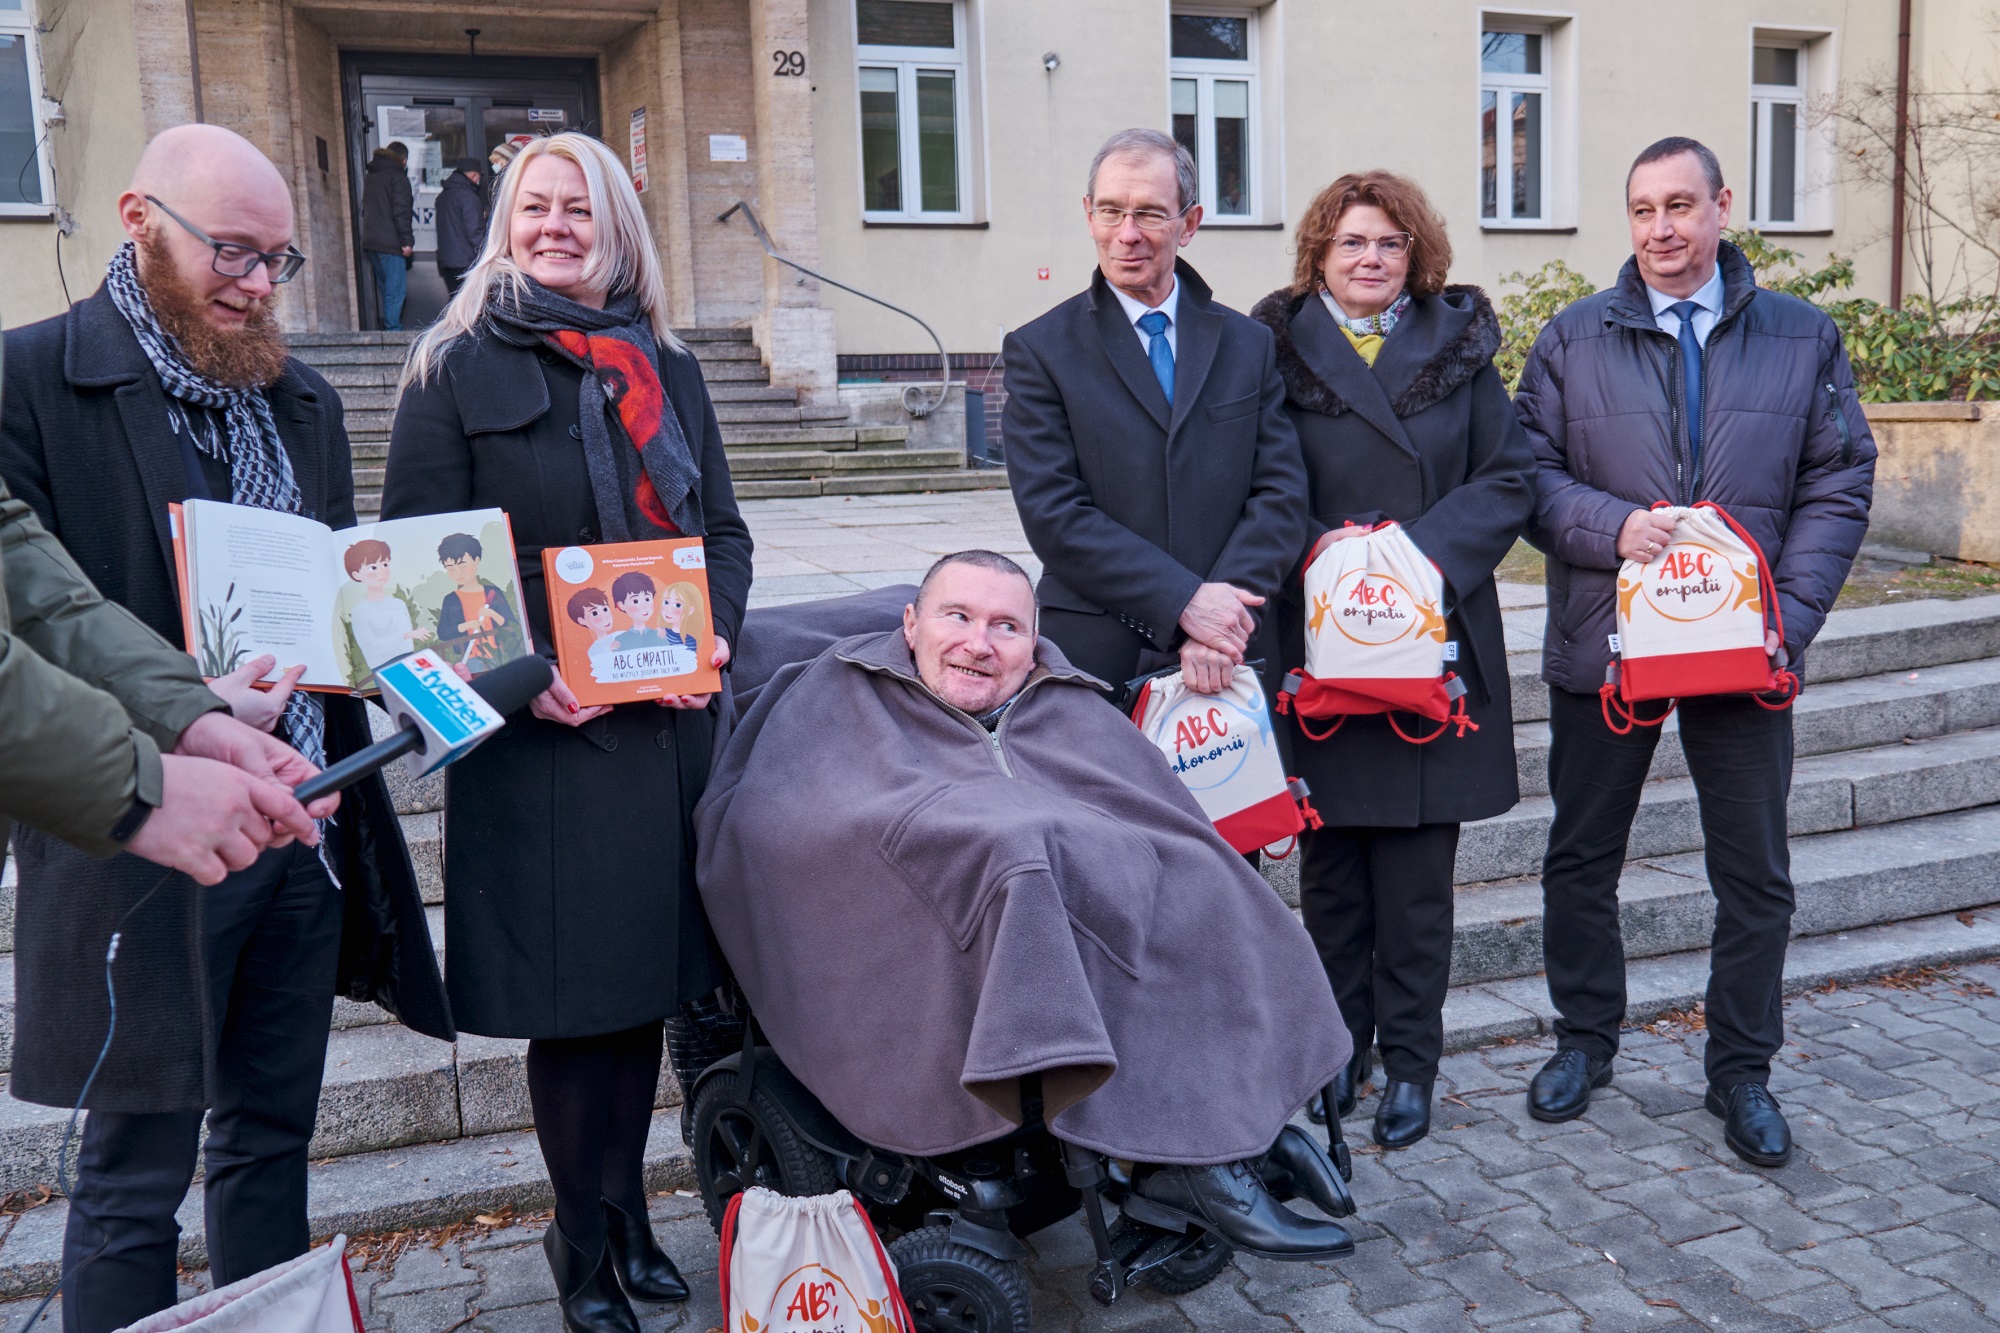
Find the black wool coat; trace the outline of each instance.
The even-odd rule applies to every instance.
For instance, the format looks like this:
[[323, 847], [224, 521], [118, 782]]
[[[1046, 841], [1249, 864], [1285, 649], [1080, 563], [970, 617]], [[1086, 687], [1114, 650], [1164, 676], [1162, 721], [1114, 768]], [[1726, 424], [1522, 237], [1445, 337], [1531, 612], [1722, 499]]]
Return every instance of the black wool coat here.
[[[1468, 687], [1467, 710], [1480, 729], [1417, 746], [1398, 737], [1383, 716], [1352, 716], [1326, 741], [1310, 741], [1290, 719], [1278, 719], [1292, 747], [1294, 772], [1309, 782], [1314, 806], [1329, 825], [1400, 827], [1473, 820], [1503, 813], [1518, 801], [1508, 670], [1494, 570], [1524, 530], [1533, 505], [1532, 452], [1491, 359], [1501, 344], [1497, 318], [1482, 290], [1456, 285], [1414, 303], [1385, 339], [1372, 370], [1354, 349], [1320, 298], [1281, 290], [1260, 301], [1251, 314], [1272, 329], [1286, 389], [1286, 409], [1297, 429], [1309, 479], [1311, 521], [1278, 607], [1279, 668], [1268, 673], [1271, 691], [1304, 660], [1303, 564], [1321, 535], [1344, 524], [1396, 520], [1444, 576], [1456, 671]], [[1403, 717], [1403, 730], [1425, 735], [1435, 724]]]
[[1113, 685], [1170, 662], [1184, 638], [1177, 619], [1201, 582], [1227, 582], [1271, 599], [1295, 559], [1303, 530], [1305, 475], [1274, 362], [1272, 338], [1259, 324], [1217, 302], [1192, 266], [1178, 264], [1176, 392], [1170, 407], [1132, 324], [1100, 271], [1086, 290], [1007, 336], [1003, 344], [1007, 398], [1002, 422], [1010, 485], [1026, 536], [1045, 569], [1037, 590], [1040, 606], [1059, 612], [1041, 625], [1073, 664]]
[[[485, 1036], [564, 1039], [610, 1033], [660, 1019], [717, 985], [721, 974], [694, 884], [691, 812], [706, 786], [715, 729], [714, 709], [690, 713], [645, 702], [621, 706], [577, 729], [517, 713], [503, 731], [446, 771], [446, 981], [460, 1027]], [[490, 506], [508, 511], [517, 548], [524, 609], [536, 650], [554, 660], [542, 550], [601, 540], [581, 441], [579, 369], [545, 349], [523, 346], [484, 328], [452, 345], [438, 375], [405, 391], [394, 425], [384, 493], [385, 518]], [[751, 538], [736, 505], [717, 419], [692, 353], [662, 350], [662, 384], [700, 470], [710, 598], [717, 633], [735, 645], [751, 580]]]
[[[0, 478], [36, 511], [101, 591], [172, 643], [185, 643], [166, 507], [191, 495], [190, 482], [167, 418], [168, 398], [125, 319], [102, 288], [67, 313], [5, 334], [4, 410], [0, 410]], [[99, 861], [32, 829], [16, 829], [19, 882], [16, 935], [17, 1038], [11, 1091], [27, 1100], [66, 1106], [74, 1101], [102, 1043], [108, 1016], [102, 968], [107, 941], [128, 908], [160, 880], [162, 868], [129, 854]], [[122, 928], [117, 1039], [91, 1094], [91, 1107], [139, 1114], [207, 1106], [216, 1036], [203, 957], [199, 886], [176, 874]], [[418, 888], [386, 785], [378, 775], [346, 789], [329, 833], [345, 911], [336, 991], [353, 999], [378, 1003], [414, 1030], [445, 1040], [455, 1039]], [[303, 499], [303, 513], [338, 529], [355, 523], [351, 461], [339, 396], [318, 374], [294, 359], [267, 393]], [[361, 701], [324, 694], [329, 762], [363, 747], [372, 739]]]

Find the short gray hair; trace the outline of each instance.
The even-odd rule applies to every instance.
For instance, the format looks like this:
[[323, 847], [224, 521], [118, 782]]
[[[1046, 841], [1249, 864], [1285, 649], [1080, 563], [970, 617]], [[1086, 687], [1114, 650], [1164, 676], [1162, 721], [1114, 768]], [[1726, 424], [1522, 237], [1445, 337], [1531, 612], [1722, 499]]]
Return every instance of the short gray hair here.
[[1716, 154], [1700, 141], [1685, 136], [1672, 136], [1656, 141], [1641, 152], [1628, 170], [1626, 189], [1628, 200], [1631, 180], [1638, 167], [1685, 154], [1693, 154], [1702, 170], [1712, 198], [1718, 198], [1725, 186], [1722, 170]]
[[1123, 154], [1165, 156], [1171, 158], [1175, 168], [1180, 209], [1185, 212], [1198, 201], [1198, 179], [1195, 161], [1186, 148], [1170, 135], [1155, 129], [1131, 128], [1114, 133], [1096, 153], [1090, 166], [1086, 195], [1095, 198], [1095, 184], [1100, 167], [1110, 157]]
[[920, 606], [933, 582], [945, 569], [957, 565], [972, 566], [1000, 574], [1018, 577], [1029, 584], [1032, 601], [1033, 582], [1019, 564], [1005, 556], [989, 550], [974, 548], [944, 555], [929, 568], [920, 584], [912, 603]]

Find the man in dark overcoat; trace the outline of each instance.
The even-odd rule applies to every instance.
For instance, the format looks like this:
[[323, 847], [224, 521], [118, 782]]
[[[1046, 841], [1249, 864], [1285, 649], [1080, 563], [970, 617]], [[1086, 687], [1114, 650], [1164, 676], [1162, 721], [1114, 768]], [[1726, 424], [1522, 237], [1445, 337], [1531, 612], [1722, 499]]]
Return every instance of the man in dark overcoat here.
[[[385, 785], [375, 776], [346, 792], [318, 850], [293, 843], [204, 891], [128, 854], [102, 862], [30, 829], [18, 831], [17, 1030], [12, 1093], [43, 1104], [73, 1104], [102, 1045], [108, 1016], [102, 966], [108, 934], [122, 929], [116, 1039], [93, 1085], [65, 1242], [65, 1329], [110, 1331], [174, 1303], [178, 1208], [192, 1179], [205, 1106], [207, 1251], [218, 1287], [306, 1250], [306, 1151], [314, 1126], [334, 992], [381, 1003], [414, 1029], [446, 1039], [454, 1036], [414, 877]], [[167, 506], [192, 497], [261, 505], [344, 527], [354, 522], [350, 457], [337, 396], [321, 377], [287, 356], [270, 305], [274, 285], [298, 271], [289, 188], [252, 144], [216, 126], [170, 129], [150, 143], [118, 208], [128, 236], [99, 291], [61, 316], [7, 333], [0, 474], [106, 595], [171, 642], [184, 642]], [[338, 758], [370, 740], [359, 701], [298, 692], [282, 704], [283, 737], [314, 763]], [[276, 712], [274, 694], [230, 701], [239, 713]]]
[[[1531, 1082], [1527, 1108], [1538, 1120], [1564, 1121], [1584, 1112], [1592, 1089], [1609, 1083], [1626, 1002], [1617, 884], [1660, 727], [1613, 731], [1596, 695], [1617, 652], [1615, 602], [1620, 564], [1657, 560], [1674, 527], [1651, 506], [1717, 503], [1754, 539], [1776, 585], [1764, 647], [1775, 665], [1797, 668], [1837, 598], [1867, 528], [1875, 454], [1837, 327], [1826, 313], [1799, 298], [1761, 288], [1745, 255], [1722, 239], [1732, 202], [1714, 153], [1693, 139], [1671, 137], [1647, 147], [1628, 172], [1626, 204], [1634, 253], [1612, 287], [1568, 306], [1536, 338], [1515, 401], [1537, 455], [1536, 508], [1528, 538], [1548, 554], [1543, 676], [1550, 687], [1549, 787], [1554, 809], [1543, 873], [1545, 963], [1559, 1049]], [[1793, 757], [1792, 712], [1739, 693], [1680, 700], [1678, 736], [1699, 801], [1708, 881], [1718, 902], [1706, 1000], [1708, 1111], [1724, 1121], [1724, 1139], [1743, 1160], [1782, 1167], [1793, 1150], [1789, 1126], [1767, 1086], [1771, 1060], [1783, 1042], [1782, 979], [1795, 895], [1789, 871], [1787, 804]]]
[[1263, 609], [1297, 559], [1305, 530], [1305, 474], [1267, 328], [1218, 303], [1194, 269], [1176, 258], [1202, 218], [1193, 159], [1171, 137], [1154, 130], [1127, 130], [1111, 137], [1095, 156], [1084, 206], [1099, 260], [1089, 288], [1006, 337], [1003, 431], [1010, 484], [1025, 533], [1044, 569], [1037, 589], [1041, 630], [1077, 665], [1117, 689], [1134, 676], [1178, 663], [1192, 689], [1213, 694], [1229, 684], [1235, 664], [1272, 654]]

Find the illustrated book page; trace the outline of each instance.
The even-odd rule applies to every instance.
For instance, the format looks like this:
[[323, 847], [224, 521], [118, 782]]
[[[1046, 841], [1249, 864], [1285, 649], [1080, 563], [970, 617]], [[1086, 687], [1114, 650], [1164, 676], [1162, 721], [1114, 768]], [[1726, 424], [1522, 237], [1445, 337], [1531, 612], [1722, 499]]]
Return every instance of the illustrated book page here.
[[703, 542], [695, 537], [544, 550], [543, 558], [560, 673], [581, 705], [628, 703], [670, 695], [710, 693], [720, 689], [720, 673], [710, 665], [715, 646]]

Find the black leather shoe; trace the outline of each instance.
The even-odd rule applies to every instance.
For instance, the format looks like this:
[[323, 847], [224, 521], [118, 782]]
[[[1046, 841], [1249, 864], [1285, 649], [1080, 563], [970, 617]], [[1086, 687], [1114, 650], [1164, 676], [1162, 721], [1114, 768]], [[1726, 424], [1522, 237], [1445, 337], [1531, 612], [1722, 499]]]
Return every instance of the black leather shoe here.
[[1374, 1117], [1373, 1138], [1379, 1146], [1389, 1150], [1406, 1148], [1426, 1137], [1430, 1131], [1433, 1082], [1416, 1083], [1388, 1080], [1385, 1085]]
[[565, 1333], [640, 1333], [637, 1316], [617, 1285], [608, 1245], [595, 1256], [587, 1256], [571, 1244], [552, 1220], [544, 1236], [544, 1248], [558, 1292]]
[[658, 1245], [647, 1218], [634, 1216], [607, 1200], [603, 1200], [603, 1208], [611, 1260], [618, 1281], [628, 1298], [654, 1303], [684, 1302], [689, 1296], [689, 1287], [671, 1259]]
[[1264, 1158], [1260, 1178], [1275, 1198], [1303, 1197], [1331, 1218], [1351, 1216], [1355, 1210], [1351, 1194], [1326, 1150], [1310, 1135], [1295, 1125], [1286, 1125]]
[[[1366, 1084], [1371, 1070], [1370, 1054], [1366, 1049], [1357, 1050], [1346, 1066], [1337, 1074], [1333, 1083], [1337, 1114], [1342, 1121], [1352, 1114], [1357, 1103], [1361, 1088]], [[1316, 1125], [1325, 1123], [1324, 1101], [1322, 1096], [1309, 1106], [1309, 1117]], [[1318, 1114], [1311, 1114], [1314, 1106], [1318, 1107]]]
[[1764, 1084], [1747, 1083], [1725, 1088], [1710, 1086], [1705, 1097], [1705, 1108], [1713, 1115], [1723, 1120], [1727, 1145], [1743, 1160], [1757, 1166], [1771, 1168], [1782, 1167], [1789, 1161], [1793, 1144], [1789, 1126], [1776, 1101]]
[[1563, 1122], [1580, 1116], [1589, 1104], [1591, 1091], [1608, 1085], [1613, 1080], [1610, 1062], [1594, 1062], [1580, 1049], [1565, 1047], [1559, 1049], [1532, 1079], [1528, 1094], [1528, 1111], [1533, 1118], [1546, 1122]]
[[1220, 1165], [1157, 1167], [1139, 1184], [1136, 1197], [1127, 1201], [1126, 1210], [1138, 1220], [1196, 1225], [1214, 1233], [1237, 1249], [1277, 1261], [1307, 1261], [1341, 1257], [1353, 1253], [1354, 1244], [1344, 1227], [1334, 1222], [1309, 1219], [1285, 1209], [1272, 1198], [1250, 1163], [1240, 1161]]

